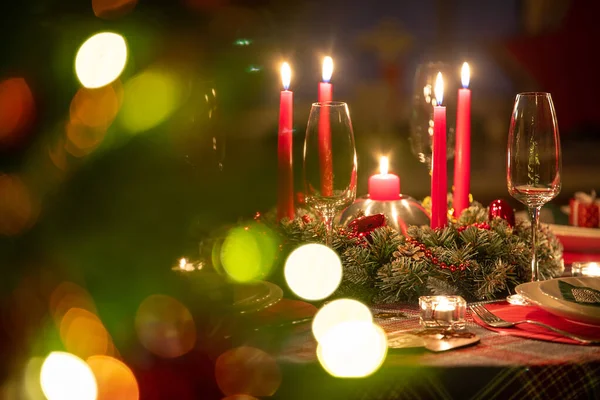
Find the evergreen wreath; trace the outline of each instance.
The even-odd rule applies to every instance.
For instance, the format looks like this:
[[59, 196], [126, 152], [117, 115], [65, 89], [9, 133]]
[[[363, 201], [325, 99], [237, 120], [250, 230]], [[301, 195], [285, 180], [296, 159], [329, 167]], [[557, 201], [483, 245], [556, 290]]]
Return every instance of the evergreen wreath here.
[[[531, 226], [529, 222], [517, 222], [513, 228], [503, 219], [498, 217], [488, 220], [488, 209], [473, 201], [471, 206], [463, 212], [457, 221], [452, 221], [443, 229], [432, 229], [427, 226], [410, 226], [405, 237], [391, 227], [383, 225], [362, 232], [350, 231], [345, 228], [337, 228], [333, 234], [332, 247], [340, 255], [343, 266], [343, 280], [334, 296], [355, 298], [365, 302], [380, 304], [402, 302], [416, 302], [421, 295], [460, 295], [468, 301], [489, 300], [502, 297], [512, 292], [516, 285], [529, 281], [531, 264]], [[308, 211], [299, 210], [299, 216], [293, 220], [283, 220], [277, 224], [271, 217], [269, 222], [282, 233], [286, 245], [290, 250], [302, 244], [314, 242], [325, 242], [325, 225]], [[562, 245], [547, 227], [542, 226], [538, 233], [537, 253], [541, 280], [560, 276], [564, 269], [562, 258]]]

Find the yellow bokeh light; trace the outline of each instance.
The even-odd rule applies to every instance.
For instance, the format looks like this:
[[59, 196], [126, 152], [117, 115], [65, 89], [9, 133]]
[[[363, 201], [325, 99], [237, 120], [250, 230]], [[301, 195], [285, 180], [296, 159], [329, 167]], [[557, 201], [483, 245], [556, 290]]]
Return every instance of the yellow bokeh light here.
[[98, 392], [97, 400], [138, 400], [140, 395], [137, 381], [134, 374], [128, 366], [122, 362], [112, 357], [98, 355], [87, 358], [87, 362], [94, 374], [97, 382]]
[[24, 393], [24, 398], [28, 400], [44, 400], [45, 398], [40, 383], [40, 378], [41, 370], [44, 360], [42, 357], [34, 357], [27, 362], [21, 384], [21, 392]]
[[97, 384], [93, 373], [89, 366], [81, 359], [71, 354], [64, 352], [51, 352], [45, 360], [41, 369], [40, 380], [43, 392], [48, 400], [96, 400], [97, 396]]
[[165, 71], [157, 69], [151, 69], [141, 73], [130, 80], [125, 84], [124, 91], [124, 101], [119, 116], [120, 124], [127, 130], [132, 133], [137, 133], [145, 131], [155, 127], [163, 122], [177, 109], [183, 92], [180, 83], [170, 74]]
[[170, 296], [162, 295], [152, 295], [145, 299], [138, 308], [135, 319], [135, 326], [140, 343], [149, 351], [161, 357], [168, 358], [175, 358], [190, 352], [196, 343], [196, 328], [192, 315], [185, 305]]
[[320, 244], [313, 243], [299, 247], [291, 253], [286, 261], [284, 272], [287, 284], [294, 293], [300, 297], [309, 300], [321, 300], [331, 295], [338, 287], [342, 278], [342, 264], [340, 259], [336, 253], [328, 247]]
[[274, 265], [278, 246], [278, 238], [270, 229], [261, 224], [251, 224], [244, 227], [238, 227], [231, 229], [220, 247], [220, 264], [230, 278], [236, 282], [245, 283], [256, 281], [266, 278], [270, 273]]
[[338, 324], [326, 333], [319, 344], [317, 351], [317, 356], [324, 369], [334, 377], [353, 378], [366, 377], [376, 371], [384, 361], [387, 353], [387, 337], [382, 328], [370, 322], [362, 321], [351, 321]]
[[103, 32], [94, 35], [84, 42], [77, 52], [75, 63], [75, 68], [76, 74], [82, 85], [87, 88], [99, 88], [109, 84], [118, 78], [124, 69], [127, 61], [127, 46], [125, 40], [121, 35], [110, 32]]
[[110, 345], [112, 341], [108, 333], [100, 319], [94, 314], [89, 311], [79, 308], [71, 308], [63, 317], [60, 326], [60, 336], [67, 351], [84, 359], [93, 355], [103, 355], [108, 354], [112, 346]]
[[358, 301], [351, 299], [338, 299], [324, 305], [317, 313], [312, 324], [312, 330], [315, 338], [319, 343], [327, 332], [336, 326], [342, 323], [351, 321], [368, 322], [372, 322], [373, 318], [370, 309], [366, 306]]

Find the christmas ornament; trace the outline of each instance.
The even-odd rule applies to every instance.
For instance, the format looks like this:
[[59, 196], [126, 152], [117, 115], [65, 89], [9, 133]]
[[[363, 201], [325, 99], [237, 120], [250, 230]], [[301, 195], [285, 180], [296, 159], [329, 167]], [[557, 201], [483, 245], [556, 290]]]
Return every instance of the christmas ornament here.
[[507, 221], [508, 225], [514, 228], [515, 224], [515, 217], [513, 208], [506, 201], [502, 199], [498, 199], [491, 202], [489, 206], [488, 219], [491, 220], [496, 217], [499, 217]]
[[417, 201], [411, 197], [404, 195], [400, 195], [398, 200], [388, 201], [381, 201], [373, 200], [366, 196], [357, 199], [354, 203], [344, 210], [340, 217], [340, 225], [346, 226], [353, 221], [356, 215], [361, 213], [367, 216], [381, 214], [385, 216], [387, 225], [404, 234], [410, 225], [415, 225], [420, 226], [429, 225], [429, 216], [425, 208]]
[[368, 238], [373, 230], [380, 227], [385, 226], [386, 222], [386, 217], [382, 214], [374, 214], [376, 215], [363, 216], [355, 219], [347, 225], [350, 229], [352, 234], [358, 237], [364, 237]]

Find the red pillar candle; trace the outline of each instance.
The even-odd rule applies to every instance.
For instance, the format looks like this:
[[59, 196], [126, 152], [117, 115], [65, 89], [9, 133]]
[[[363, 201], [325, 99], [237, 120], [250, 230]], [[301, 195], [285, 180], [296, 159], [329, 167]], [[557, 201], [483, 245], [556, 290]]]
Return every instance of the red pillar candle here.
[[[328, 107], [323, 107], [320, 114], [319, 125], [319, 149], [320, 163], [321, 185], [321, 192], [323, 196], [333, 196], [333, 176], [332, 161], [331, 138], [329, 111]], [[322, 75], [323, 81], [319, 83], [318, 100], [321, 103], [332, 101], [332, 85], [329, 81], [331, 78], [333, 70], [333, 62], [331, 56], [324, 57]]]
[[397, 175], [388, 173], [389, 165], [388, 157], [382, 156], [380, 159], [380, 173], [373, 175], [369, 178], [368, 185], [369, 196], [371, 200], [386, 201], [391, 201], [399, 199], [400, 189], [400, 180]]
[[441, 105], [443, 98], [443, 80], [441, 72], [437, 76], [435, 87], [436, 104], [434, 107], [434, 128], [432, 157], [431, 200], [431, 229], [439, 228], [447, 225], [447, 170], [446, 139], [446, 107]]
[[470, 75], [469, 67], [466, 61], [463, 65], [461, 75], [463, 88], [458, 90], [457, 116], [456, 127], [456, 140], [453, 201], [454, 207], [454, 215], [458, 218], [464, 209], [469, 207], [470, 177], [470, 128], [471, 100], [471, 92], [468, 88]]
[[293, 92], [288, 90], [291, 79], [291, 70], [288, 63], [283, 63], [281, 69], [281, 76], [284, 89], [281, 93], [280, 98], [279, 126], [278, 133], [278, 196], [277, 215], [278, 219], [286, 218], [293, 219], [295, 214], [294, 205], [292, 150], [293, 114]]

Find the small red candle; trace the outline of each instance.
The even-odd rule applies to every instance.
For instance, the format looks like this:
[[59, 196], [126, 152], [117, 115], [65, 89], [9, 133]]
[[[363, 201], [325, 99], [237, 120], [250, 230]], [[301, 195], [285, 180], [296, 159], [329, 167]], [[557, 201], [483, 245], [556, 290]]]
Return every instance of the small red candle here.
[[[330, 127], [329, 112], [328, 107], [323, 107], [320, 114], [319, 125], [319, 145], [321, 184], [321, 191], [323, 196], [329, 196], [333, 195], [333, 177]], [[321, 103], [332, 101], [332, 84], [329, 82], [332, 76], [333, 70], [333, 62], [331, 57], [327, 56], [323, 62], [322, 77], [323, 81], [319, 83], [318, 100]]]
[[464, 209], [469, 207], [470, 177], [470, 128], [471, 100], [471, 92], [468, 88], [469, 84], [470, 74], [468, 63], [464, 62], [461, 75], [463, 88], [458, 90], [457, 116], [456, 129], [456, 140], [454, 182], [454, 193], [453, 197], [454, 211], [454, 215], [458, 218]]
[[295, 213], [294, 206], [293, 173], [292, 155], [293, 109], [293, 92], [288, 90], [291, 79], [291, 70], [288, 63], [283, 63], [281, 67], [281, 76], [284, 89], [281, 93], [280, 100], [279, 125], [278, 136], [278, 200], [277, 213], [278, 219], [286, 218], [293, 219]]
[[388, 173], [389, 165], [388, 157], [382, 156], [380, 159], [380, 173], [373, 175], [369, 178], [368, 185], [369, 196], [371, 200], [386, 201], [391, 201], [399, 199], [400, 191], [400, 180], [397, 175]]
[[437, 76], [435, 87], [436, 104], [434, 107], [434, 128], [432, 158], [431, 199], [432, 208], [431, 213], [431, 229], [447, 226], [447, 170], [446, 139], [446, 107], [441, 106], [443, 99], [443, 79], [440, 71]]

